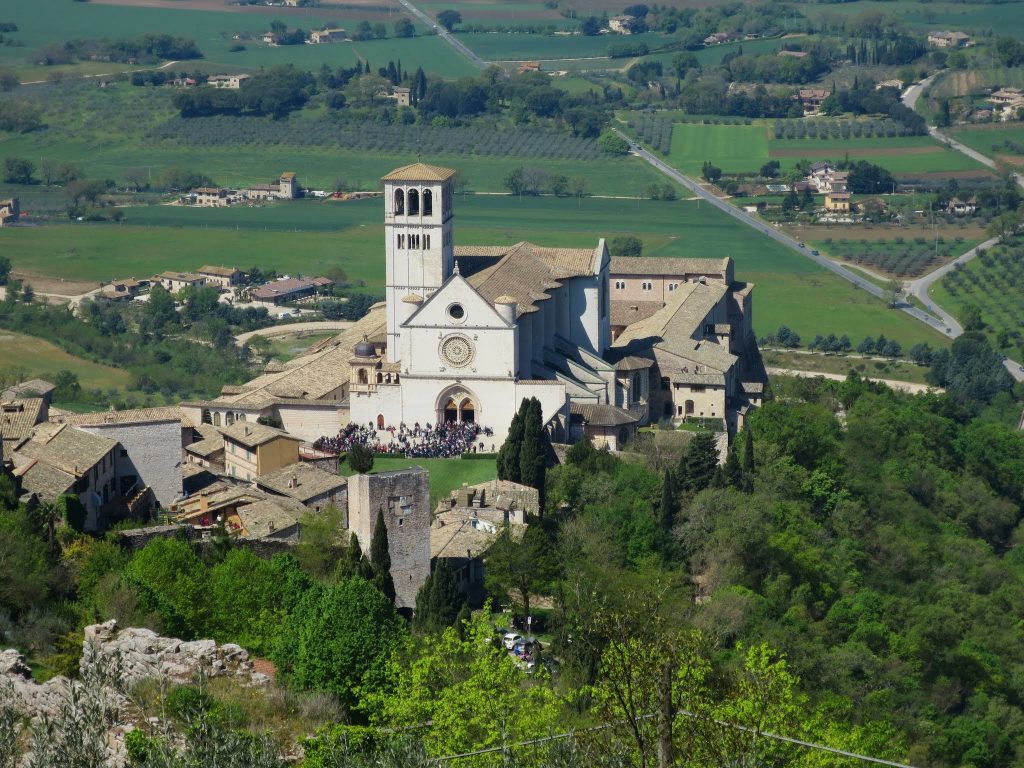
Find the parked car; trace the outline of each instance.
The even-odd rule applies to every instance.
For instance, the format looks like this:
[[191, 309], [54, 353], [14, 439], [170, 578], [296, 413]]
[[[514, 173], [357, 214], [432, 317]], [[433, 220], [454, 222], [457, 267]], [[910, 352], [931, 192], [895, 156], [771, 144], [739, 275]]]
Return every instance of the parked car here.
[[504, 635], [503, 640], [504, 647], [508, 650], [513, 650], [517, 643], [523, 643], [524, 639], [520, 634], [509, 632]]

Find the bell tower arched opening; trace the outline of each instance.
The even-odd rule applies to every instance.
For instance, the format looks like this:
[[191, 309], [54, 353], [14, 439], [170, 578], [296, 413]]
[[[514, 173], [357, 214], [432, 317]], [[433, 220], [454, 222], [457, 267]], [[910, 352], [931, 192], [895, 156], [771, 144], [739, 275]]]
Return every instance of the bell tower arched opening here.
[[419, 192], [415, 189], [410, 189], [408, 192], [408, 215], [419, 215]]
[[422, 199], [423, 215], [428, 216], [432, 215], [432, 191], [428, 188], [423, 191]]
[[397, 215], [404, 215], [405, 204], [404, 190], [397, 188], [394, 192], [394, 213]]

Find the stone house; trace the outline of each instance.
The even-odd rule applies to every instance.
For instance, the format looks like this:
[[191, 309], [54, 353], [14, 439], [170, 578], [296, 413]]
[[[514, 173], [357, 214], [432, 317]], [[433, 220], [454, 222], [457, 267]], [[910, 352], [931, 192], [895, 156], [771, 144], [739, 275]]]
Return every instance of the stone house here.
[[852, 206], [850, 193], [846, 192], [829, 192], [825, 195], [824, 202], [825, 211], [839, 213], [847, 213], [851, 212]]
[[31, 436], [35, 425], [45, 421], [48, 415], [49, 403], [47, 399], [42, 397], [24, 397], [9, 400], [5, 397], [0, 404], [0, 458], [11, 455], [16, 446]]
[[281, 430], [261, 424], [240, 421], [222, 430], [225, 449], [225, 471], [228, 476], [251, 482], [261, 475], [266, 475], [298, 462], [298, 448], [301, 440]]
[[215, 88], [222, 89], [229, 89], [238, 90], [251, 76], [243, 73], [242, 74], [222, 75], [213, 75], [208, 78], [207, 84]]
[[188, 272], [180, 272], [166, 271], [154, 277], [152, 282], [160, 284], [164, 288], [171, 293], [175, 293], [187, 287], [203, 287], [207, 282], [205, 277], [196, 273]]
[[43, 398], [48, 404], [52, 404], [52, 397], [56, 387], [53, 383], [38, 378], [25, 381], [7, 388], [0, 395], [0, 399], [7, 401], [25, 398]]
[[336, 42], [343, 42], [346, 38], [346, 30], [341, 28], [327, 28], [329, 29], [311, 31], [309, 35], [309, 42], [315, 44], [331, 43]]
[[291, 302], [318, 294], [321, 290], [334, 284], [334, 281], [324, 277], [310, 278], [284, 278], [259, 286], [251, 291], [250, 297], [253, 302], [265, 303], [274, 305]]
[[241, 271], [233, 267], [204, 265], [197, 270], [197, 273], [205, 279], [207, 284], [216, 285], [222, 288], [228, 289], [240, 283], [244, 275]]
[[813, 114], [817, 114], [820, 110], [823, 101], [831, 95], [829, 91], [825, 89], [809, 88], [804, 89], [799, 89], [797, 97], [801, 104], [805, 115]]
[[608, 18], [608, 27], [609, 31], [618, 34], [628, 35], [632, 34], [633, 26], [636, 21], [636, 17], [629, 15], [621, 15]]
[[967, 34], [957, 31], [932, 31], [928, 33], [927, 40], [928, 44], [943, 48], [952, 47], [954, 48], [967, 46], [970, 42], [970, 38]]
[[344, 511], [348, 508], [347, 489], [347, 479], [335, 473], [330, 473], [306, 462], [300, 462], [282, 468], [269, 474], [257, 477], [254, 481], [255, 487], [268, 493], [293, 499], [309, 509], [318, 512], [328, 505], [333, 505]]
[[955, 197], [949, 200], [946, 207], [946, 212], [950, 214], [958, 216], [969, 215], [975, 213], [977, 209], [977, 200], [973, 196], [967, 200], [963, 200], [959, 198]]
[[0, 200], [0, 227], [7, 226], [18, 223], [20, 216], [20, 212], [19, 199], [17, 197]]
[[224, 471], [224, 440], [220, 429], [208, 424], [193, 424], [191, 438], [184, 447], [184, 454], [186, 463], [209, 469]]
[[200, 187], [193, 190], [191, 194], [192, 204], [196, 206], [205, 207], [227, 207], [232, 201], [231, 191], [225, 188]]

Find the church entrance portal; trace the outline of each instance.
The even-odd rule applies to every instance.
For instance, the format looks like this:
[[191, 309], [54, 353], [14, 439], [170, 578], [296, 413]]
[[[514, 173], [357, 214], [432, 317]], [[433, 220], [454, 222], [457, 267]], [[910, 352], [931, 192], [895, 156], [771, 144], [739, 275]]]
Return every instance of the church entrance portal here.
[[442, 392], [437, 402], [437, 421], [445, 423], [476, 423], [478, 419], [478, 412], [477, 399], [474, 394], [461, 387], [457, 386], [449, 388]]

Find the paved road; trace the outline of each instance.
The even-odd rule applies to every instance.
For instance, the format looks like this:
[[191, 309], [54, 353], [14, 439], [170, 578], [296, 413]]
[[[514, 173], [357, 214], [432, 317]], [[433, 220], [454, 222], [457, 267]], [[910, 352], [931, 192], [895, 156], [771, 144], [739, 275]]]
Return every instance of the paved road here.
[[254, 336], [261, 336], [269, 338], [280, 336], [297, 335], [302, 335], [327, 331], [341, 331], [351, 327], [352, 321], [312, 321], [301, 323], [293, 323], [269, 327], [241, 334], [235, 337], [237, 345], [243, 344]]
[[[633, 154], [643, 159], [665, 175], [716, 207], [786, 247], [809, 259], [870, 294], [883, 300], [887, 300], [887, 292], [870, 281], [822, 255], [814, 255], [811, 250], [801, 246], [796, 240], [766, 224], [761, 220], [718, 198], [702, 185], [680, 173], [641, 147], [633, 143], [629, 136], [616, 128], [616, 132], [625, 140], [630, 143]], [[897, 308], [930, 326], [937, 331], [952, 338], [956, 335], [938, 318], [908, 304], [900, 303]]]
[[408, 0], [398, 0], [402, 5], [412, 14], [422, 22], [436, 31], [436, 34], [479, 69], [486, 69], [490, 64], [475, 53], [431, 17], [417, 8]]

